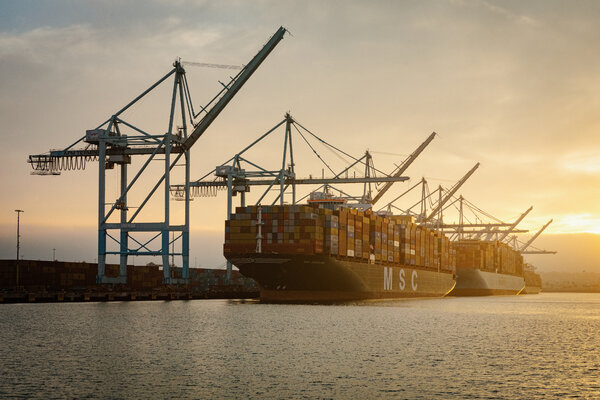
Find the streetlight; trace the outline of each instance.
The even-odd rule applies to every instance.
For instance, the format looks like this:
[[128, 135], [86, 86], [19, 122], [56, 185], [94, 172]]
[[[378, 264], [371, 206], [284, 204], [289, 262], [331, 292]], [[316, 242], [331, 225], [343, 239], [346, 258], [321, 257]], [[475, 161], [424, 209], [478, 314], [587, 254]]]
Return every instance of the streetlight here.
[[20, 213], [24, 212], [23, 210], [17, 209], [14, 211], [17, 212], [17, 246], [16, 267], [16, 285], [18, 288], [19, 284], [19, 262], [20, 242]]

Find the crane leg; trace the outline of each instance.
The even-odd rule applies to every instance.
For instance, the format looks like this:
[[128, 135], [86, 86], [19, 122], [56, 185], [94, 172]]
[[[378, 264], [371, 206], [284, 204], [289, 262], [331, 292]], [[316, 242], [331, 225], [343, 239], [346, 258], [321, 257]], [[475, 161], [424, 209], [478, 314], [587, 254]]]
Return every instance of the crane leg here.
[[[122, 283], [126, 283], [127, 278], [128, 240], [128, 232], [121, 227], [120, 238], [120, 268], [119, 277]], [[127, 189], [127, 164], [122, 162], [121, 167], [121, 192], [122, 196], [121, 213], [121, 224], [125, 224], [127, 221], [127, 202], [125, 193]]]
[[105, 205], [105, 159], [106, 143], [100, 138], [98, 147], [99, 151], [99, 180], [98, 203], [98, 216], [99, 220], [98, 225], [98, 252], [97, 265], [98, 269], [97, 278], [97, 283], [103, 283], [105, 278], [106, 248], [106, 230], [104, 227]]

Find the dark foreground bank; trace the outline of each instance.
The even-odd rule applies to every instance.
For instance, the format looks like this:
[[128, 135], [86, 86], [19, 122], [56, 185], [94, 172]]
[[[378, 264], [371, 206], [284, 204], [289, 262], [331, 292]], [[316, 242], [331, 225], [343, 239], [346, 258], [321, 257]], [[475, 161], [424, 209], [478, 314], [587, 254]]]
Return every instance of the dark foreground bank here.
[[[97, 301], [152, 300], [203, 299], [204, 298], [221, 299], [258, 297], [259, 291], [255, 282], [234, 271], [230, 282], [226, 282], [226, 270], [195, 268], [189, 268], [190, 282], [184, 285], [163, 285], [163, 270], [157, 265], [127, 266], [127, 285], [96, 284], [97, 263], [24, 260], [20, 260], [17, 266], [16, 260], [0, 260], [0, 302], [34, 302]], [[106, 268], [107, 276], [118, 276], [120, 266], [110, 263]], [[181, 277], [181, 268], [172, 267], [172, 277]]]

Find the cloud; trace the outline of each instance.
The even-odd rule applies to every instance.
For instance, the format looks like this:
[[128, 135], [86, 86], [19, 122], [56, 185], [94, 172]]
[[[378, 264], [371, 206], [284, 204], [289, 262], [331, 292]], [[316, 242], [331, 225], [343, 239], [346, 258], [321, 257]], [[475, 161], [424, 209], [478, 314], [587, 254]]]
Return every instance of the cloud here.
[[548, 228], [550, 233], [570, 233], [574, 232], [587, 233], [600, 233], [600, 217], [597, 216], [590, 213], [582, 213], [580, 214], [571, 214], [559, 215], [553, 222], [552, 229]]
[[496, 14], [503, 16], [512, 21], [520, 24], [524, 24], [536, 27], [541, 25], [540, 21], [539, 21], [534, 18], [524, 15], [520, 15], [511, 11], [507, 8], [482, 0], [474, 0], [473, 3], [482, 6], [488, 10]]
[[153, 24], [152, 29], [145, 26], [132, 26], [119, 29], [95, 28], [88, 25], [75, 25], [55, 28], [43, 27], [19, 34], [0, 33], [0, 58], [5, 63], [22, 63], [35, 65], [46, 71], [67, 66], [72, 70], [79, 70], [83, 67], [94, 65], [107, 67], [116, 63], [127, 63], [141, 55], [145, 58], [156, 56], [153, 52], [181, 51], [202, 48], [220, 39], [221, 35], [215, 30], [208, 28], [200, 30], [183, 24], [180, 18], [169, 16]]
[[599, 151], [585, 150], [563, 155], [559, 161], [561, 169], [572, 173], [598, 176], [600, 173], [600, 156]]
[[[32, 62], [45, 63], [49, 55], [56, 53], [57, 51], [74, 50], [77, 52], [88, 50], [86, 48], [78, 45], [89, 40], [91, 33], [89, 26], [81, 25], [68, 26], [70, 27], [56, 28], [42, 27], [20, 34], [12, 34], [4, 33], [0, 34], [0, 57], [11, 57], [16, 55], [20, 55]], [[76, 46], [75, 50], [72, 46]]]

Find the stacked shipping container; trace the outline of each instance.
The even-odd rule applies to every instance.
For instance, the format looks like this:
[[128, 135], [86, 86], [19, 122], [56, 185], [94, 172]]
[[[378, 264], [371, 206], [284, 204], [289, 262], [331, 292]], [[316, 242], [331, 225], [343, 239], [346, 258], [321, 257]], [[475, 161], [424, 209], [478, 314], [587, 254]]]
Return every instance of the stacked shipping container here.
[[380, 216], [369, 210], [364, 212], [356, 209], [348, 208], [331, 209], [317, 206], [295, 205], [265, 206], [260, 208], [261, 222], [261, 234], [259, 239], [258, 218], [259, 208], [255, 206], [245, 207], [237, 207], [235, 212], [225, 224], [225, 254], [240, 254], [256, 252], [258, 239], [261, 241], [262, 252], [268, 253], [316, 255], [321, 254], [350, 259], [359, 262], [404, 265], [433, 270], [450, 272], [455, 271], [455, 253], [448, 238], [439, 232], [417, 225], [412, 217], [404, 216]]
[[526, 285], [527, 286], [532, 287], [536, 287], [540, 288], [542, 287], [542, 283], [541, 276], [535, 272], [535, 268], [531, 265], [526, 263], [524, 265], [524, 277]]
[[[89, 290], [99, 289], [100, 285], [96, 285], [97, 263], [48, 261], [20, 260], [18, 274], [19, 286], [27, 290], [42, 292], [48, 291]], [[130, 290], [147, 291], [164, 287], [163, 282], [163, 272], [158, 265], [150, 264], [143, 266], [127, 266], [127, 278], [128, 284], [123, 286]], [[197, 268], [189, 268], [190, 279], [189, 286], [192, 290], [197, 289], [204, 290], [212, 286], [224, 285], [226, 281], [225, 276], [227, 271]], [[17, 269], [15, 260], [0, 260], [0, 290], [14, 289], [17, 285]], [[250, 290], [257, 290], [254, 281], [243, 276], [237, 271], [233, 271], [232, 284], [242, 286]], [[119, 265], [106, 264], [106, 276], [115, 277], [119, 275]], [[181, 277], [181, 267], [172, 267], [172, 277]]]
[[[325, 232], [327, 232], [327, 243], [330, 248], [335, 248], [337, 244], [332, 235], [337, 229], [337, 222], [329, 213], [329, 218], [324, 214], [315, 214], [312, 207], [305, 206], [283, 207], [272, 206], [274, 207], [262, 207], [261, 218], [261, 237], [263, 251], [269, 251], [287, 252], [295, 254], [308, 254], [323, 253], [325, 241]], [[226, 250], [241, 248], [245, 251], [254, 250], [257, 244], [258, 226], [258, 220], [257, 207], [238, 207], [235, 214], [225, 224]]]
[[492, 241], [468, 240], [454, 241], [454, 247], [457, 254], [457, 259], [456, 264], [461, 267], [479, 269], [484, 271], [495, 272], [519, 276], [523, 276], [523, 259], [522, 255], [503, 242]]

